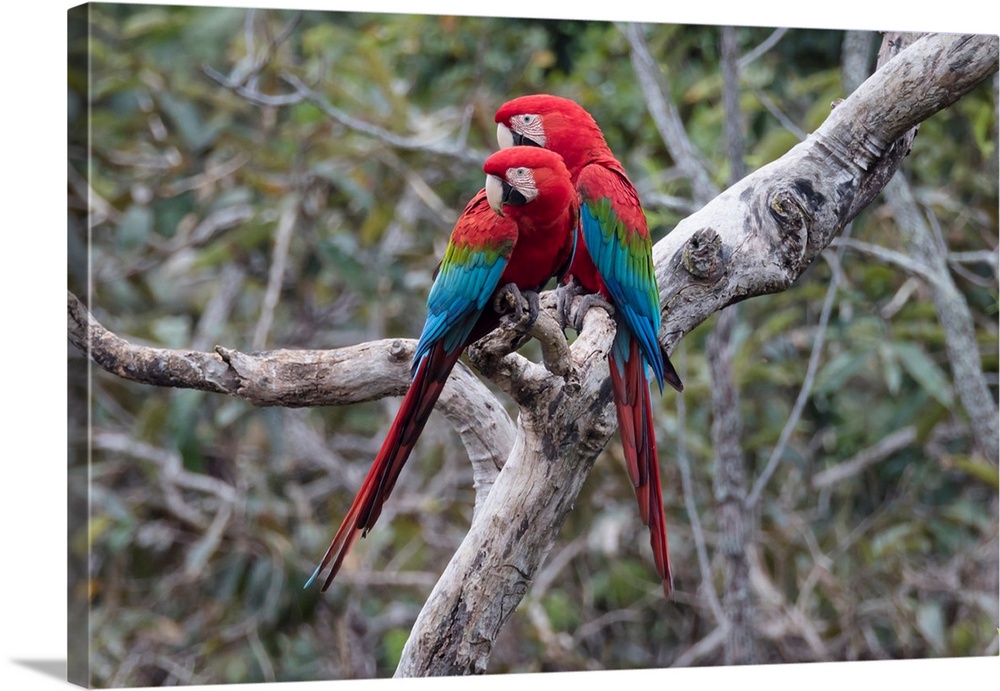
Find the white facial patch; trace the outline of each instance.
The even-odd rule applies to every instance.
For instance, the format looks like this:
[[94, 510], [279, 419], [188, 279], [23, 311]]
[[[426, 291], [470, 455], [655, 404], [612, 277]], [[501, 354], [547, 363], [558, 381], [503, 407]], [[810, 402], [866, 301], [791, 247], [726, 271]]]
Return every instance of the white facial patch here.
[[507, 168], [506, 175], [506, 179], [509, 185], [518, 191], [524, 198], [526, 202], [532, 201], [538, 194], [538, 192], [532, 169], [524, 167]]
[[515, 132], [533, 141], [540, 147], [545, 148], [546, 139], [541, 116], [537, 114], [521, 114], [513, 116], [510, 120], [510, 128]]

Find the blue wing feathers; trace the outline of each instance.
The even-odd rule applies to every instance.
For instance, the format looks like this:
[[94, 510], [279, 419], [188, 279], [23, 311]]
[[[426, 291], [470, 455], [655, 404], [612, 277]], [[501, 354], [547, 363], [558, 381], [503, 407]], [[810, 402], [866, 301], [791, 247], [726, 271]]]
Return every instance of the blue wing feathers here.
[[[624, 231], [617, 227], [603, 227], [600, 219], [595, 213], [591, 203], [585, 200], [581, 207], [581, 221], [585, 243], [622, 320], [626, 326], [629, 336], [637, 339], [640, 351], [646, 363], [652, 367], [661, 391], [663, 386], [664, 369], [657, 339], [660, 322], [658, 299], [654, 286], [652, 294], [646, 282], [653, 275], [645, 257], [631, 252], [623, 243]], [[615, 346], [616, 359], [620, 363], [626, 362], [628, 351], [628, 338], [616, 339]], [[612, 221], [619, 223], [612, 215]]]
[[447, 354], [463, 346], [465, 341], [496, 288], [507, 264], [507, 256], [495, 254], [491, 262], [485, 251], [469, 253], [463, 262], [453, 261], [448, 252], [440, 267], [427, 299], [427, 317], [415, 353], [412, 366], [414, 374], [422, 359], [427, 356], [435, 343], [441, 341]]

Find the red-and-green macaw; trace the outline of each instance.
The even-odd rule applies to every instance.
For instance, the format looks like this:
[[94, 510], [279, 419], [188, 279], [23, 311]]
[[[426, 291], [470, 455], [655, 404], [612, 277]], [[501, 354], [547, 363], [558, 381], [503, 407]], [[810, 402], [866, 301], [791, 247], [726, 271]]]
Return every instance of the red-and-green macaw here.
[[498, 326], [500, 317], [492, 307], [493, 295], [512, 283], [519, 291], [539, 291], [552, 277], [566, 272], [572, 258], [578, 214], [577, 196], [562, 158], [550, 151], [518, 146], [494, 154], [485, 161], [486, 185], [469, 202], [453, 230], [427, 299], [427, 317], [413, 357], [411, 385], [365, 480], [324, 557], [306, 587], [333, 561], [322, 590], [327, 590], [352, 545], [374, 525], [453, 368], [465, 348]]
[[530, 144], [556, 152], [566, 161], [581, 203], [578, 246], [569, 274], [589, 293], [600, 295], [615, 307], [616, 337], [608, 357], [613, 393], [628, 472], [633, 483], [643, 521], [649, 528], [654, 559], [666, 596], [671, 597], [672, 581], [647, 370], [651, 368], [662, 394], [664, 380], [679, 391], [684, 387], [657, 338], [661, 320], [659, 297], [652, 259], [652, 245], [646, 219], [635, 189], [618, 160], [614, 157], [593, 117], [577, 103], [561, 97], [541, 94], [517, 98], [502, 105], [495, 115], [500, 148]]

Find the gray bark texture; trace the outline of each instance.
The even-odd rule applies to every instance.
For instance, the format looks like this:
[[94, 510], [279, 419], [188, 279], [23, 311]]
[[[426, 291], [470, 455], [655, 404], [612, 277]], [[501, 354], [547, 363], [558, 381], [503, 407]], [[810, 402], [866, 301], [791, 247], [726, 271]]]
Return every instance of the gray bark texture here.
[[[741, 443], [742, 427], [739, 391], [732, 370], [732, 349], [733, 331], [738, 319], [738, 305], [719, 312], [708, 340], [708, 359], [712, 382], [712, 423], [711, 432], [714, 455], [714, 487], [722, 532], [719, 547], [724, 563], [723, 603], [726, 619], [727, 633], [724, 650], [724, 660], [727, 665], [752, 664], [757, 661], [754, 613], [749, 578], [748, 556], [754, 519], [746, 504], [748, 482], [746, 462]], [[744, 146], [739, 105], [738, 45], [735, 26], [721, 29], [721, 61], [723, 68], [727, 158], [731, 167], [730, 182], [738, 181], [745, 173], [743, 158]]]

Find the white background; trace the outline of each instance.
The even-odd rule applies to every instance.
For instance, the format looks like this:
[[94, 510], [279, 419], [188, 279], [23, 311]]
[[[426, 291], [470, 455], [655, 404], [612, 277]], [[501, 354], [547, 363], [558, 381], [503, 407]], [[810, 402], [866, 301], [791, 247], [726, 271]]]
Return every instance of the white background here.
[[[66, 104], [65, 69], [66, 11], [75, 3], [23, 0], [7, 6], [0, 46], [2, 142], [0, 157], [3, 238], [0, 243], [4, 364], [18, 363], [2, 377], [2, 423], [6, 441], [0, 477], [0, 529], [3, 535], [0, 579], [0, 690], [62, 689], [66, 651], [66, 477], [65, 296]], [[521, 0], [487, 5], [451, 0], [429, 0], [420, 4], [398, 0], [279, 0], [242, 2], [193, 0], [183, 4], [410, 12], [416, 7], [426, 13], [615, 19], [705, 24], [952, 31], [998, 33], [996, 0], [945, 0], [925, 5], [932, 13], [907, 3], [894, 13], [871, 0], [837, 0], [833, 3], [769, 1], [657, 3], [658, 9], [643, 0], [621, 0], [592, 7], [566, 0]], [[472, 687], [498, 689], [513, 682], [529, 690], [555, 683], [669, 685], [670, 689], [729, 687], [848, 689], [888, 688], [892, 691], [998, 688], [1000, 657], [958, 660], [831, 664], [547, 675], [495, 676], [472, 680]], [[405, 682], [377, 681], [327, 683], [235, 685], [230, 689], [355, 689], [402, 688]], [[406, 681], [408, 689], [466, 689], [469, 679]]]

